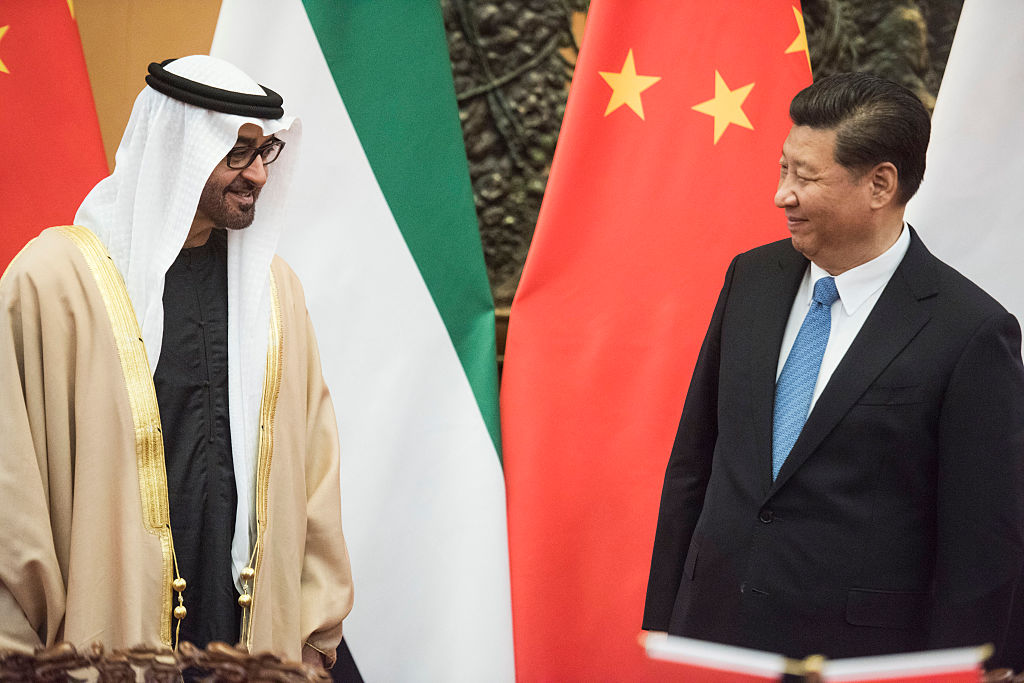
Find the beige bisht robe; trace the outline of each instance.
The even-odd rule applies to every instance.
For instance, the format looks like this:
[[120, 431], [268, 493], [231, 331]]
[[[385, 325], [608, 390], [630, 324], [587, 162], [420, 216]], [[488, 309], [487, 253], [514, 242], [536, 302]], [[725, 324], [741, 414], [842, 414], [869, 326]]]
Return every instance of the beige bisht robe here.
[[[171, 589], [175, 574], [159, 416], [149, 364], [124, 285], [101, 244], [83, 227], [47, 229], [14, 260], [0, 284], [0, 648], [28, 649], [65, 640], [80, 648], [97, 641], [110, 648], [173, 643], [178, 594]], [[276, 257], [271, 267], [275, 292], [263, 403], [256, 494], [258, 536], [251, 564], [256, 576], [245, 584], [253, 603], [244, 612], [241, 641], [252, 652], [269, 651], [299, 661], [304, 642], [333, 658], [352, 599], [351, 572], [341, 528], [338, 447], [334, 409], [322, 378], [318, 351], [298, 279], [283, 261]], [[188, 609], [188, 589], [181, 594]]]

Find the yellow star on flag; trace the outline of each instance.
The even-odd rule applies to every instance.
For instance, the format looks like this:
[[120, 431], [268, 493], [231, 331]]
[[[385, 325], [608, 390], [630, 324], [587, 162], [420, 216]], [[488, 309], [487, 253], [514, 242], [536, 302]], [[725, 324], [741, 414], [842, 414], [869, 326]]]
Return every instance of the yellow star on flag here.
[[[4, 62], [0, 58], [0, 73], [10, 73]], [[1, 40], [9, 28], [9, 25], [0, 27], [0, 40]]]
[[598, 72], [601, 76], [611, 87], [613, 91], [604, 116], [608, 115], [624, 104], [634, 111], [643, 121], [645, 117], [640, 94], [662, 78], [661, 77], [637, 75], [634, 60], [633, 52], [630, 48], [623, 65], [621, 72]]
[[809, 52], [804, 19], [800, 10], [795, 7], [791, 7], [798, 27], [798, 35], [785, 51], [785, 54], [795, 53], [801, 51], [805, 52], [809, 69], [810, 71], [811, 67]]
[[714, 145], [718, 142], [730, 123], [750, 129], [754, 129], [742, 108], [743, 103], [755, 84], [751, 83], [731, 91], [717, 70], [715, 70], [715, 97], [711, 99], [693, 106], [694, 110], [714, 117]]

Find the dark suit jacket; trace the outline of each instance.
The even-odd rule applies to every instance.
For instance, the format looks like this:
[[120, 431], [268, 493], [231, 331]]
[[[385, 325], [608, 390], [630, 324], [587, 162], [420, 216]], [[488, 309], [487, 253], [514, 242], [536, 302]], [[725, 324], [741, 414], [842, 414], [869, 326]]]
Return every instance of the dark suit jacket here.
[[819, 398], [776, 481], [771, 480], [772, 419], [776, 371], [784, 329], [807, 261], [786, 239], [739, 255], [731, 264], [694, 372], [665, 476], [644, 617], [644, 628], [802, 657], [813, 653], [843, 657], [986, 643], [1004, 646], [1011, 603], [1024, 558], [1024, 385], [1018, 321], [982, 290], [930, 254], [912, 229], [909, 250]]

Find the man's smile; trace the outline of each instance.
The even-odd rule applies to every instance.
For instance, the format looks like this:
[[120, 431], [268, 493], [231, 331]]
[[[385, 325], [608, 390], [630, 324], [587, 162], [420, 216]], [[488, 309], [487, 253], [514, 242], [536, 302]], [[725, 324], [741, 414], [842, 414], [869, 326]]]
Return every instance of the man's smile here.
[[802, 224], [807, 222], [806, 218], [799, 217], [788, 213], [786, 213], [786, 217], [788, 228], [792, 231], [799, 228]]
[[254, 204], [259, 194], [259, 189], [255, 187], [252, 183], [246, 182], [241, 183], [235, 182], [228, 186], [224, 191], [225, 196], [233, 198], [240, 209], [246, 210]]

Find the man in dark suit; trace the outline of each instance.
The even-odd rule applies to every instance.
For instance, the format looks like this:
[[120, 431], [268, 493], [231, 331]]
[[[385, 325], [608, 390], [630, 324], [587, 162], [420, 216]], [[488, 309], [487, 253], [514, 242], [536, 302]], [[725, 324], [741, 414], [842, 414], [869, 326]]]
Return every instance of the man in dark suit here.
[[1000, 650], [1024, 637], [1008, 628], [1010, 608], [1024, 561], [1024, 381], [1019, 323], [989, 295], [931, 254], [902, 216], [923, 175], [930, 127], [928, 113], [913, 94], [896, 84], [865, 74], [840, 74], [819, 81], [796, 95], [790, 109], [793, 126], [783, 147], [776, 205], [784, 211], [792, 237], [737, 256], [731, 263], [693, 374], [665, 478], [644, 615], [645, 629], [800, 656], [844, 657], [992, 643]]

